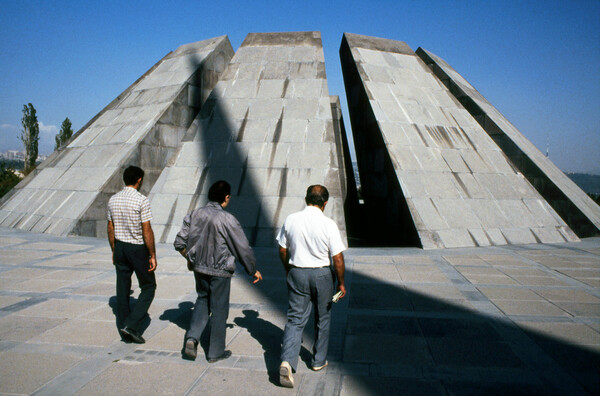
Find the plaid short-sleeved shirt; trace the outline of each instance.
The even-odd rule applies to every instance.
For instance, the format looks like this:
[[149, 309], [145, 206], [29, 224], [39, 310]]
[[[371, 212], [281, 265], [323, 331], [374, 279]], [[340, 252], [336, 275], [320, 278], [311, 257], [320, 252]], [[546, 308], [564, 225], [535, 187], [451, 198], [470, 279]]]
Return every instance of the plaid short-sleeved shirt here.
[[126, 187], [111, 197], [108, 204], [108, 220], [113, 222], [116, 240], [133, 244], [144, 244], [141, 223], [152, 220], [152, 215], [149, 200], [135, 189], [131, 187]]

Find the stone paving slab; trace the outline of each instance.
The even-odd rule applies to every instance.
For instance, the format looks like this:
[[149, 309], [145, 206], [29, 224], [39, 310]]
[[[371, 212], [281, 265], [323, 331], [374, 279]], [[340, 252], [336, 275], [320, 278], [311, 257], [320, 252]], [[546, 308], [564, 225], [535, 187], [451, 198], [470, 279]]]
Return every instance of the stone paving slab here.
[[[334, 305], [328, 369], [313, 373], [309, 367], [313, 340], [313, 318], [306, 326], [294, 390], [278, 387], [278, 370], [280, 346], [285, 324], [286, 296], [285, 278], [274, 249], [256, 248], [257, 263], [266, 280], [254, 286], [242, 272], [233, 277], [227, 343], [233, 358], [209, 365], [201, 350], [196, 361], [184, 360], [181, 352], [195, 297], [193, 278], [170, 244], [158, 244], [158, 291], [150, 310], [150, 322], [144, 333], [147, 343], [140, 345], [121, 342], [115, 323], [114, 308], [115, 277], [106, 240], [80, 237], [59, 237], [0, 228], [0, 394], [92, 395], [99, 394], [263, 395], [516, 394], [598, 394], [600, 390], [600, 285], [594, 282], [600, 279], [600, 237], [574, 243], [551, 245], [522, 245], [444, 250], [353, 248], [346, 251], [348, 297]], [[135, 280], [133, 298], [140, 294]]]

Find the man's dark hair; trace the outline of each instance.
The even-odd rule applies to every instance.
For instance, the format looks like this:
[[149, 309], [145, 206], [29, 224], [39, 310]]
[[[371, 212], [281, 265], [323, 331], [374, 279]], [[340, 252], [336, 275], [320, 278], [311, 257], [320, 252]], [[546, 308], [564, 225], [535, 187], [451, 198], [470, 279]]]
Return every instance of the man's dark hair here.
[[308, 187], [305, 199], [306, 205], [316, 205], [321, 207], [327, 202], [329, 198], [329, 194], [327, 188], [321, 185], [312, 185]]
[[215, 202], [220, 203], [224, 203], [226, 195], [231, 195], [231, 187], [229, 183], [223, 180], [219, 180], [212, 185], [209, 190], [208, 195], [208, 199]]
[[141, 168], [134, 166], [128, 166], [130, 167], [126, 168], [123, 174], [123, 179], [126, 186], [131, 186], [136, 184], [137, 180], [144, 177], [144, 172]]

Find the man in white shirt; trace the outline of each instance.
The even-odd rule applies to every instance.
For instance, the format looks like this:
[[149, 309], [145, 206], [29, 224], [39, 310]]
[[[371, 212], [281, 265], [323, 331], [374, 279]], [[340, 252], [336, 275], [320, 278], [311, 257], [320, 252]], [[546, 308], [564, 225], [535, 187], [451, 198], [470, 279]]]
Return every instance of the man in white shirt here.
[[329, 195], [327, 189], [319, 184], [308, 187], [305, 199], [307, 206], [304, 210], [288, 216], [277, 237], [279, 245], [279, 255], [286, 271], [288, 290], [288, 301], [287, 322], [284, 331], [280, 370], [280, 382], [282, 386], [293, 388], [294, 384], [292, 372], [296, 370], [302, 339], [302, 332], [309, 318], [312, 302], [315, 312], [315, 340], [313, 350], [312, 369], [318, 371], [326, 367], [328, 363], [326, 359], [330, 327], [330, 316], [334, 291], [334, 281], [330, 263], [330, 256], [333, 261], [333, 269], [337, 278], [337, 290], [341, 298], [345, 297], [344, 272], [345, 268], [343, 254], [345, 247], [338, 228], [334, 221], [323, 214]]

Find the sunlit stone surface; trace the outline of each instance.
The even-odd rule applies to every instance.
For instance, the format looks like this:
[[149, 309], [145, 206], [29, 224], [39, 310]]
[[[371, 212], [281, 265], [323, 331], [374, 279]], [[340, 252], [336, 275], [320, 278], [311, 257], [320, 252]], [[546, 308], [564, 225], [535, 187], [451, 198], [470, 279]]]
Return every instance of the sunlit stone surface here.
[[425, 248], [442, 248], [543, 242], [548, 243], [578, 240], [565, 223], [512, 164], [498, 146], [414, 52], [403, 42], [345, 33], [340, 51], [364, 200], [366, 208], [367, 227], [386, 245], [419, 245]]

